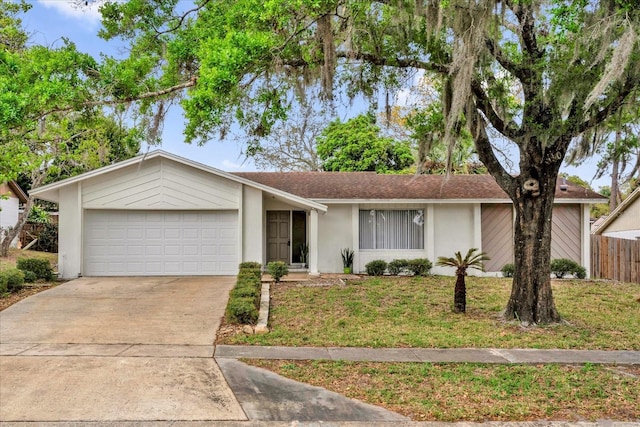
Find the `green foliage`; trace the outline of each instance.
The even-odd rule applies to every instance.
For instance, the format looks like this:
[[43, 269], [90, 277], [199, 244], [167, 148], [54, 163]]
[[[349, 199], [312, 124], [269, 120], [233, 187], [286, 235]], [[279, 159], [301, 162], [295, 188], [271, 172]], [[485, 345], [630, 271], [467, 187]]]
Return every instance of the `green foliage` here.
[[258, 280], [260, 280], [262, 275], [262, 271], [261, 268], [250, 268], [244, 267], [246, 268], [241, 268], [238, 275], [238, 279], [240, 279], [246, 277], [254, 278]]
[[227, 321], [231, 323], [242, 324], [255, 324], [259, 316], [259, 312], [255, 305], [254, 299], [250, 297], [243, 298], [234, 296], [234, 298], [230, 298], [229, 302], [227, 306], [226, 317]]
[[38, 233], [36, 242], [31, 248], [32, 250], [53, 253], [57, 253], [58, 249], [58, 224], [54, 223], [45, 223], [43, 229]]
[[36, 274], [32, 271], [28, 270], [24, 270], [26, 271], [23, 271], [24, 275], [24, 279], [25, 283], [32, 283], [39, 279], [38, 278]]
[[442, 257], [438, 257], [437, 266], [447, 266], [456, 268], [456, 275], [466, 275], [466, 270], [470, 268], [484, 271], [483, 262], [490, 259], [484, 252], [475, 253], [479, 250], [476, 248], [470, 248], [464, 258], [463, 258], [460, 251], [456, 252], [452, 258]]
[[349, 268], [353, 266], [354, 255], [354, 251], [349, 248], [343, 248], [341, 251], [341, 256], [344, 268]]
[[289, 273], [287, 264], [281, 261], [275, 261], [267, 263], [267, 271], [272, 277], [276, 283], [279, 283], [281, 278]]
[[586, 269], [580, 265], [576, 262], [572, 260], [564, 258], [558, 259], [552, 259], [550, 266], [551, 271], [556, 277], [556, 278], [560, 279], [569, 274], [577, 278], [582, 279], [586, 278]]
[[373, 260], [368, 263], [364, 266], [368, 275], [373, 276], [382, 276], [387, 268], [387, 262], [383, 260]]
[[248, 261], [246, 261], [239, 264], [239, 269], [241, 270], [247, 268], [254, 269], [260, 269], [262, 268], [262, 264], [258, 262]]
[[23, 287], [25, 280], [24, 274], [21, 270], [14, 268], [10, 268], [5, 270], [0, 271], [0, 293], [5, 292], [15, 292], [19, 290]]
[[231, 291], [230, 296], [233, 299], [241, 299], [245, 298], [252, 299], [254, 306], [259, 307], [259, 303], [261, 294], [260, 290], [256, 284], [249, 281], [241, 281], [239, 280], [236, 285]]
[[513, 263], [509, 263], [504, 265], [501, 269], [502, 275], [506, 278], [510, 278], [514, 277], [515, 270], [515, 266]]
[[388, 263], [388, 264], [387, 268], [390, 275], [399, 275], [399, 274], [408, 272], [408, 268], [407, 268], [410, 262], [405, 259], [395, 259]]
[[432, 267], [432, 263], [429, 259], [425, 258], [419, 258], [415, 259], [409, 260], [408, 265], [408, 269], [416, 276], [425, 276], [429, 275]]
[[49, 262], [49, 260], [42, 258], [19, 258], [16, 263], [17, 269], [24, 271], [30, 271], [34, 273], [38, 279], [49, 281], [53, 279], [53, 271]]
[[225, 315], [226, 320], [231, 323], [242, 324], [255, 324], [258, 318], [260, 304], [261, 290], [261, 271], [259, 263], [249, 262], [240, 263], [240, 269], [236, 279], [236, 283], [230, 294]]
[[338, 120], [331, 122], [318, 139], [317, 146], [318, 155], [322, 161], [323, 169], [327, 171], [374, 171], [380, 173], [387, 173], [393, 171], [399, 171], [408, 167], [415, 161], [408, 143], [394, 140], [390, 138], [380, 136], [380, 129], [375, 123], [375, 118], [370, 115], [361, 115], [344, 123]]
[[50, 217], [48, 212], [44, 209], [37, 205], [34, 205], [29, 213], [28, 222], [33, 223], [42, 224], [46, 224], [50, 222]]

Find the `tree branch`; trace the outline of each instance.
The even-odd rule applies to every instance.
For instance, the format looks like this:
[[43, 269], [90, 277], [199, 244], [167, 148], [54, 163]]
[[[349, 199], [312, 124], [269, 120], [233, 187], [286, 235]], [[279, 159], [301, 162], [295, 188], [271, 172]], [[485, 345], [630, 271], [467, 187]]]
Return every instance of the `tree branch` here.
[[150, 92], [147, 92], [140, 95], [118, 99], [108, 99], [82, 102], [75, 106], [70, 106], [55, 108], [47, 111], [36, 117], [35, 120], [39, 120], [49, 115], [56, 113], [68, 112], [80, 108], [87, 108], [101, 106], [125, 104], [151, 98], [159, 97], [173, 93], [195, 86], [197, 82], [197, 77], [193, 76], [190, 80], [174, 86], [159, 90]]
[[511, 196], [515, 194], [513, 189], [514, 183], [514, 178], [505, 170], [496, 157], [486, 130], [486, 125], [485, 120], [478, 111], [476, 105], [470, 100], [466, 109], [467, 120], [469, 121], [469, 128], [472, 134], [480, 160], [487, 168], [490, 173], [496, 180], [500, 187]]
[[494, 128], [507, 137], [512, 140], [516, 140], [520, 135], [520, 130], [516, 124], [511, 119], [507, 122], [496, 112], [488, 97], [478, 81], [474, 79], [471, 83], [472, 92], [476, 99], [476, 107], [479, 108], [491, 123]]

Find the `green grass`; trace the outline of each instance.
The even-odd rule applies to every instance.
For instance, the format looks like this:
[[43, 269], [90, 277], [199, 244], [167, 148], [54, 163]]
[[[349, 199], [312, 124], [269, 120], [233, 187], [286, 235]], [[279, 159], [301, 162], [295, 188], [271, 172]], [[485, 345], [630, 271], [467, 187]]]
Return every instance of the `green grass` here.
[[459, 421], [483, 421], [487, 420], [518, 421], [547, 419], [560, 420], [593, 420], [601, 419], [640, 420], [640, 368], [607, 368], [602, 366], [514, 365], [332, 362], [328, 361], [279, 361], [251, 360], [244, 362], [271, 370], [294, 380], [320, 386], [347, 396], [390, 409], [416, 420]]
[[4, 270], [10, 268], [15, 268], [17, 259], [20, 258], [45, 258], [49, 260], [52, 266], [56, 265], [58, 260], [58, 253], [51, 253], [36, 251], [28, 250], [24, 251], [19, 249], [11, 248], [10, 247], [8, 257], [0, 257], [0, 270]]
[[640, 285], [576, 280], [556, 281], [553, 285], [555, 302], [566, 324], [531, 328], [523, 328], [515, 322], [503, 322], [501, 315], [509, 296], [511, 280], [507, 279], [467, 277], [467, 314], [456, 314], [452, 312], [454, 278], [435, 276], [423, 278], [374, 278], [344, 286], [318, 287], [283, 285], [272, 287], [270, 322], [271, 333], [263, 335], [233, 335], [222, 340], [228, 344], [303, 346], [402, 347], [446, 348], [481, 347], [514, 348], [611, 349], [640, 350]]

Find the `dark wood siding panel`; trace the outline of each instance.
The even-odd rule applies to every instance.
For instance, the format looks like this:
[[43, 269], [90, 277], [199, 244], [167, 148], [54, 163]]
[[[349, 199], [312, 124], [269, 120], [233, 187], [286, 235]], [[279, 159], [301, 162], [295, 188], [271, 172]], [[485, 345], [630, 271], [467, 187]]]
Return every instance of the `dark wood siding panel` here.
[[492, 258], [485, 263], [485, 271], [499, 271], [506, 263], [513, 263], [513, 221], [512, 206], [509, 204], [483, 204], [481, 218], [482, 240], [482, 250]]
[[562, 258], [566, 258], [581, 263], [581, 214], [580, 205], [555, 205], [553, 210], [552, 223], [552, 232], [551, 259]]

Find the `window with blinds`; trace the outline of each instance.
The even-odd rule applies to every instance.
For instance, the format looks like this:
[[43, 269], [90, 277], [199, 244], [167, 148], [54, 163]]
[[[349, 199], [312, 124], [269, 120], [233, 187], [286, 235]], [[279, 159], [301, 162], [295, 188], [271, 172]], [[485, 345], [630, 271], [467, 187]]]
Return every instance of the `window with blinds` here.
[[360, 249], [424, 249], [424, 210], [374, 210], [360, 210], [359, 215], [359, 245]]

